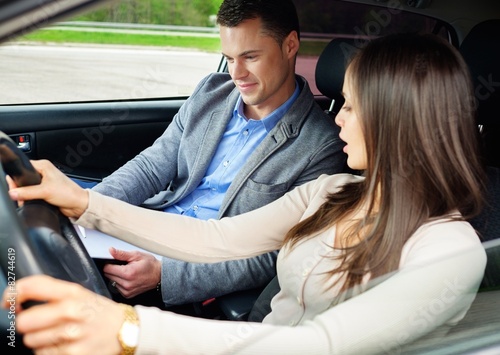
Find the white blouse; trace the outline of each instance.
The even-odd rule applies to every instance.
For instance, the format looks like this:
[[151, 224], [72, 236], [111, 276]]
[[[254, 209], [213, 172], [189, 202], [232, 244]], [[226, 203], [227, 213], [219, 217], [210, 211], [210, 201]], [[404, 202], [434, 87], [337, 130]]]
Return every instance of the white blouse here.
[[[281, 290], [272, 301], [272, 312], [260, 323], [221, 321], [193, 318], [145, 307], [136, 306], [142, 324], [137, 354], [264, 354], [269, 353], [306, 354], [368, 354], [384, 352], [396, 348], [436, 329], [449, 327], [457, 323], [465, 314], [473, 300], [483, 275], [486, 262], [485, 252], [474, 229], [466, 222], [442, 220], [422, 225], [403, 247], [398, 271], [383, 279], [361, 284], [350, 299], [339, 293], [341, 282], [332, 287], [333, 280], [325, 273], [335, 267], [334, 250], [335, 227], [299, 243], [291, 250], [284, 245], [278, 256], [277, 269]], [[344, 184], [362, 178], [347, 174], [329, 176], [323, 175], [316, 180], [298, 187], [274, 202], [257, 210], [234, 217], [206, 221], [139, 208], [90, 191], [89, 207], [77, 223], [89, 228], [95, 228], [158, 254], [193, 262], [215, 262], [237, 258], [247, 258], [280, 248], [286, 232], [297, 223], [313, 214], [325, 200], [327, 194], [335, 191]]]

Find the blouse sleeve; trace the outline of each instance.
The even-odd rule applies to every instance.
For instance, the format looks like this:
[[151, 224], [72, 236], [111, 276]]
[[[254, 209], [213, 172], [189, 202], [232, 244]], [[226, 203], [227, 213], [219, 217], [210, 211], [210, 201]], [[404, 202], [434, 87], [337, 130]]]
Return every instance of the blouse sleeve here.
[[[485, 252], [470, 226], [464, 230], [448, 230], [449, 237], [438, 238], [446, 228], [434, 231], [412, 245], [406, 257], [408, 261], [399, 270], [368, 290], [319, 314], [315, 318], [295, 327], [246, 322], [221, 321], [187, 317], [144, 307], [137, 307], [141, 325], [140, 339], [137, 354], [265, 354], [269, 353], [298, 354], [359, 354], [397, 352], [406, 344], [427, 333], [453, 325], [463, 317], [474, 299], [483, 274], [486, 261]], [[427, 254], [431, 250], [432, 258]]]
[[[316, 180], [298, 187], [272, 203], [253, 211], [235, 217], [204, 221], [189, 217], [145, 209], [102, 195], [94, 191], [89, 191], [89, 207], [76, 223], [88, 228], [96, 229], [152, 252], [173, 258], [191, 262], [216, 262], [228, 260], [248, 258], [281, 248], [284, 237], [290, 228], [296, 224], [308, 213], [312, 213], [323, 203], [327, 190], [339, 184], [331, 182], [340, 179], [325, 175]], [[343, 177], [339, 180], [345, 181], [349, 177]]]

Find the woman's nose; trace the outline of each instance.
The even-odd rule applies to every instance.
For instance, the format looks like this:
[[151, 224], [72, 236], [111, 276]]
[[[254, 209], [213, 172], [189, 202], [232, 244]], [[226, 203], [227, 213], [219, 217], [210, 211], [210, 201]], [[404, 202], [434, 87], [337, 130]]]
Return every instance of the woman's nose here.
[[344, 122], [343, 117], [342, 119], [342, 114], [340, 113], [338, 113], [335, 118], [335, 120], [334, 120], [336, 124], [340, 127], [342, 127]]

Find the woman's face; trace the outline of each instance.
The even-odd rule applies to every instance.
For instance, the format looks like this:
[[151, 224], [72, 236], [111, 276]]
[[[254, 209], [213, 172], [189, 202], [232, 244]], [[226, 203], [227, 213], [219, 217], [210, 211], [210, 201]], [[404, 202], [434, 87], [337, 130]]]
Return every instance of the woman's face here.
[[350, 85], [350, 81], [349, 68], [345, 75], [342, 93], [345, 99], [345, 102], [335, 119], [336, 124], [341, 128], [340, 137], [346, 144], [343, 149], [348, 156], [347, 163], [350, 168], [357, 170], [364, 170], [367, 166], [367, 158], [366, 147], [361, 125], [357, 115], [357, 108], [355, 103], [359, 102], [357, 99], [353, 98], [353, 92]]

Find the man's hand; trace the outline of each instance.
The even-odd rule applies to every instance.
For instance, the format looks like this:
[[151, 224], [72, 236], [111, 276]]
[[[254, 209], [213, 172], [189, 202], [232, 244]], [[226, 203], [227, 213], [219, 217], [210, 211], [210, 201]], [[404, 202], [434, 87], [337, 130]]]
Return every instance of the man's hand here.
[[131, 298], [152, 289], [156, 287], [161, 278], [161, 261], [151, 254], [137, 251], [128, 251], [118, 250], [114, 248], [110, 248], [110, 253], [115, 259], [128, 262], [124, 265], [106, 264], [103, 269], [104, 275], [112, 281], [115, 288], [126, 298]]

